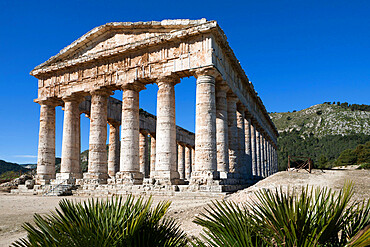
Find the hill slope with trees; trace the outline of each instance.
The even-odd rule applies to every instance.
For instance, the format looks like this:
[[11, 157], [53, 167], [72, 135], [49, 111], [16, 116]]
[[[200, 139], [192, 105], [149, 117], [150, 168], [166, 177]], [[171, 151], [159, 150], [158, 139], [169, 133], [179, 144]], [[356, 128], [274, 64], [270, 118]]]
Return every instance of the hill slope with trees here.
[[332, 104], [326, 101], [324, 104], [319, 104], [300, 111], [277, 113], [270, 113], [270, 116], [277, 128], [280, 134], [278, 141], [278, 155], [279, 169], [282, 170], [286, 169], [288, 161], [288, 155], [310, 157], [314, 162], [315, 167], [324, 168], [328, 168], [340, 164], [337, 160], [340, 154], [345, 150], [354, 149], [359, 145], [370, 141], [370, 106], [344, 103], [337, 102]]

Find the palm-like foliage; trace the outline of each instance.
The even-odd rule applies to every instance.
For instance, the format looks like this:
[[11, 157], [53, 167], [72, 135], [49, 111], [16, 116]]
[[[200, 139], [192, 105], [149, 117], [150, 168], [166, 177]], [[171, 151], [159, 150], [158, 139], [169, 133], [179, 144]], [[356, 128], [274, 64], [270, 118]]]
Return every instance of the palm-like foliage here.
[[258, 201], [240, 206], [231, 202], [214, 202], [209, 207], [206, 213], [196, 218], [194, 222], [206, 228], [202, 237], [205, 243], [196, 242], [192, 245], [227, 246], [317, 246], [369, 246], [370, 229], [366, 229], [359, 235], [359, 231], [370, 224], [370, 202], [364, 203], [350, 202], [353, 191], [352, 183], [344, 186], [342, 190], [337, 193], [329, 189], [312, 189], [308, 187], [304, 188], [298, 194], [296, 191], [284, 193], [282, 189], [270, 190], [261, 190], [256, 193]]
[[21, 239], [13, 244], [13, 246], [119, 246], [186, 246], [187, 242], [186, 235], [180, 230], [178, 225], [171, 219], [163, 218], [171, 202], [162, 202], [152, 208], [152, 199], [144, 200], [141, 198], [136, 199], [132, 196], [128, 196], [125, 201], [120, 197], [113, 198], [110, 200], [95, 200], [91, 199], [84, 202], [74, 202], [67, 200], [62, 200], [59, 204], [59, 208], [53, 213], [44, 217], [37, 214], [34, 217], [34, 225], [27, 223], [23, 226], [28, 234], [26, 239]]
[[258, 229], [254, 228], [256, 225], [251, 215], [245, 206], [239, 206], [235, 203], [231, 201], [215, 201], [205, 209], [207, 213], [202, 213], [200, 217], [196, 217], [194, 222], [204, 227], [204, 234], [201, 234], [203, 242], [199, 239], [197, 239], [193, 246], [231, 246], [235, 247], [258, 246], [266, 246], [263, 240], [258, 233]]

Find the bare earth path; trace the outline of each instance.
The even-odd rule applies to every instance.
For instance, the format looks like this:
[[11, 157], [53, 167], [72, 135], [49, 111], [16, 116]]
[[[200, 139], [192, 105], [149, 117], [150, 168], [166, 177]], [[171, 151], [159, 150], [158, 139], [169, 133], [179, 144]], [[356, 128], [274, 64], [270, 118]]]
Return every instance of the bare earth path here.
[[[350, 180], [354, 182], [356, 199], [370, 199], [370, 171], [360, 170], [336, 170], [326, 171], [314, 170], [312, 174], [305, 172], [280, 172], [240, 192], [227, 196], [227, 200], [234, 200], [240, 202], [244, 202], [253, 198], [253, 192], [262, 188], [273, 188], [281, 186], [285, 188], [299, 187], [307, 185], [318, 186], [327, 186], [336, 190], [341, 188], [346, 180]], [[63, 197], [50, 197], [0, 194], [0, 246], [8, 246], [14, 241], [26, 235], [21, 226], [23, 223], [31, 221], [34, 213], [44, 214], [54, 210], [58, 203]], [[154, 203], [163, 200], [172, 200], [172, 205], [168, 213], [168, 215], [177, 219], [185, 231], [190, 235], [198, 236], [202, 229], [192, 222], [195, 216], [199, 214], [208, 203], [215, 199], [222, 199], [222, 197], [205, 197], [187, 198], [179, 196], [170, 197], [158, 196], [153, 196]], [[73, 196], [65, 198], [76, 200], [86, 200], [88, 197], [77, 197]]]

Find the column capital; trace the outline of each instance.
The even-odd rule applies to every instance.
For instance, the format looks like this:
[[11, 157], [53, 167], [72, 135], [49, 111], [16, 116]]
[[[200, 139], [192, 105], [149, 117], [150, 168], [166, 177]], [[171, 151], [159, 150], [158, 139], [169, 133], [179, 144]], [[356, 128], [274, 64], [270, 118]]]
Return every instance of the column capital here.
[[141, 92], [139, 91], [146, 89], [145, 84], [141, 83], [143, 82], [136, 81], [133, 83], [129, 83], [123, 84], [121, 88], [123, 91], [128, 90], [133, 90], [137, 92]]
[[172, 74], [170, 75], [163, 75], [156, 78], [155, 82], [158, 86], [158, 87], [164, 84], [170, 84], [175, 85], [179, 83], [180, 83], [180, 77], [176, 74]]
[[230, 89], [226, 81], [220, 80], [221, 81], [216, 81], [216, 94], [221, 92], [222, 93], [227, 93]]
[[227, 94], [227, 101], [229, 102], [233, 102], [237, 103], [239, 100], [239, 99], [233, 92], [229, 91]]
[[113, 94], [112, 90], [106, 89], [96, 89], [98, 90], [93, 90], [89, 92], [91, 96], [92, 95], [100, 95], [108, 97]]
[[204, 67], [206, 68], [201, 68], [195, 69], [191, 72], [193, 72], [195, 77], [198, 79], [198, 77], [203, 76], [210, 76], [214, 78], [216, 78], [221, 75], [220, 74], [217, 69], [216, 69], [213, 67]]
[[237, 110], [243, 114], [244, 116], [246, 108], [243, 103], [239, 102], [237, 104]]
[[54, 106], [54, 107], [56, 106], [63, 105], [63, 101], [61, 99], [55, 98], [49, 98], [45, 99], [35, 99], [34, 102], [39, 104], [42, 105]]
[[78, 94], [70, 94], [72, 95], [65, 96], [62, 98], [63, 102], [73, 102], [80, 103], [84, 101], [85, 99], [86, 98], [82, 95]]

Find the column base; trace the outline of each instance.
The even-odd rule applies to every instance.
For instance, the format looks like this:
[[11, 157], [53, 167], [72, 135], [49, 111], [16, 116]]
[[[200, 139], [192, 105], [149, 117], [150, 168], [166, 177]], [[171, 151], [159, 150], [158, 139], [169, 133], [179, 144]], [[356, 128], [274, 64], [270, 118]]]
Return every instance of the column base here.
[[88, 172], [83, 174], [83, 180], [84, 184], [107, 184], [108, 174], [106, 173], [90, 173]]
[[55, 178], [55, 176], [53, 176], [50, 174], [37, 174], [35, 177], [35, 184], [38, 185], [43, 185], [50, 184], [50, 180]]
[[124, 171], [119, 171], [121, 172], [117, 172], [115, 176], [116, 184], [126, 184], [139, 185], [143, 184], [143, 181], [144, 177], [143, 173], [136, 171], [130, 171], [132, 172]]
[[220, 179], [220, 172], [218, 171], [195, 171], [191, 173], [191, 175], [190, 184], [194, 184], [211, 185], [218, 184], [216, 185], [222, 184], [222, 181]]
[[80, 173], [57, 173], [56, 175], [56, 179], [51, 181], [51, 183], [55, 185], [60, 184], [74, 184], [76, 183], [76, 179], [80, 179], [82, 178], [82, 174]]
[[155, 171], [154, 174], [153, 178], [155, 179], [155, 184], [162, 185], [176, 185], [183, 184], [183, 183], [178, 172], [176, 171]]

